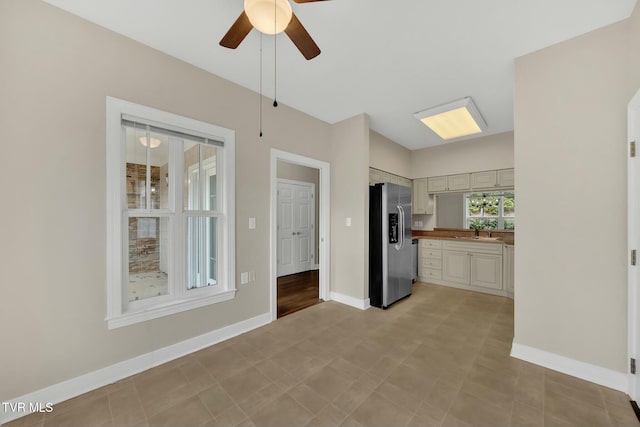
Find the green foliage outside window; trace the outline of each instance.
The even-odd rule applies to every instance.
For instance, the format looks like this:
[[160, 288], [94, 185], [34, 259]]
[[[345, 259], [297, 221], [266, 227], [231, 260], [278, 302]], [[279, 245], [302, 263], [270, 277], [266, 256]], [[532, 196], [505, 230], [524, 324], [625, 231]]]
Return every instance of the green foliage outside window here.
[[472, 229], [478, 229], [497, 230], [501, 224], [504, 230], [515, 230], [515, 196], [513, 192], [495, 192], [493, 193], [472, 193], [467, 195], [467, 213], [468, 227]]

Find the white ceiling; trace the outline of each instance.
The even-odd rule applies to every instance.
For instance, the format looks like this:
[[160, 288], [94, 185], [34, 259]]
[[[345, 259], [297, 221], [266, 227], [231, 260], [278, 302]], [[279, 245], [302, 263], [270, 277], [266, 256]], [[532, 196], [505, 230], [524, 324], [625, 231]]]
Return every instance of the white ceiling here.
[[[466, 96], [472, 96], [488, 125], [487, 135], [513, 130], [514, 58], [629, 17], [637, 0], [333, 0], [302, 4], [291, 3], [295, 13], [322, 50], [321, 55], [307, 62], [284, 33], [277, 36], [277, 100], [331, 124], [361, 113], [368, 113], [373, 130], [410, 149], [415, 149], [442, 144], [442, 140], [413, 117], [414, 112]], [[244, 0], [44, 0], [52, 4], [257, 92], [259, 88], [260, 36], [254, 29], [235, 51], [220, 47], [218, 42], [242, 11]], [[271, 98], [274, 91], [274, 36], [263, 36], [263, 93]]]

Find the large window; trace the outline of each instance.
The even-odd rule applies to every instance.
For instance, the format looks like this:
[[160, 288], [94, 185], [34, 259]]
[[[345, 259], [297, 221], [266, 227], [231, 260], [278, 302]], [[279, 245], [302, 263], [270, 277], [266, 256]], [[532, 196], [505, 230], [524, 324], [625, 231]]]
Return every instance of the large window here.
[[234, 132], [224, 128], [107, 97], [107, 158], [108, 227], [107, 292], [108, 296], [107, 319], [111, 329], [230, 299], [235, 296], [234, 243]]
[[489, 193], [469, 193], [465, 194], [465, 220], [466, 228], [477, 229], [500, 230], [515, 230], [515, 197], [514, 192], [491, 192]]

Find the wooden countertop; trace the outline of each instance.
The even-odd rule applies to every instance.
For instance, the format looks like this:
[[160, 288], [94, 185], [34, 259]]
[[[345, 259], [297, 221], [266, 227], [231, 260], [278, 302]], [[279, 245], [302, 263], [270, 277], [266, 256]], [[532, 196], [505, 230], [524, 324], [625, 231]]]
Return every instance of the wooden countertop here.
[[[412, 235], [413, 238], [422, 239], [451, 240], [449, 241], [470, 241], [486, 243], [501, 243], [514, 245], [515, 241], [515, 233], [512, 231], [501, 231], [479, 230], [479, 238], [475, 239], [475, 230], [467, 229], [435, 228], [436, 229], [427, 231], [421, 230], [413, 230]], [[489, 237], [498, 237], [494, 240]]]

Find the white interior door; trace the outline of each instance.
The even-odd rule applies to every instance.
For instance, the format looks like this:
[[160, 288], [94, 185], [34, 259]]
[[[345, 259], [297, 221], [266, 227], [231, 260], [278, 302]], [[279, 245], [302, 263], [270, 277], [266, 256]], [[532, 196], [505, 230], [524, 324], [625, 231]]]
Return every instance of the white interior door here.
[[315, 259], [315, 189], [313, 184], [284, 180], [278, 180], [278, 208], [277, 219], [278, 258], [277, 273], [278, 277], [310, 270], [314, 267]]

